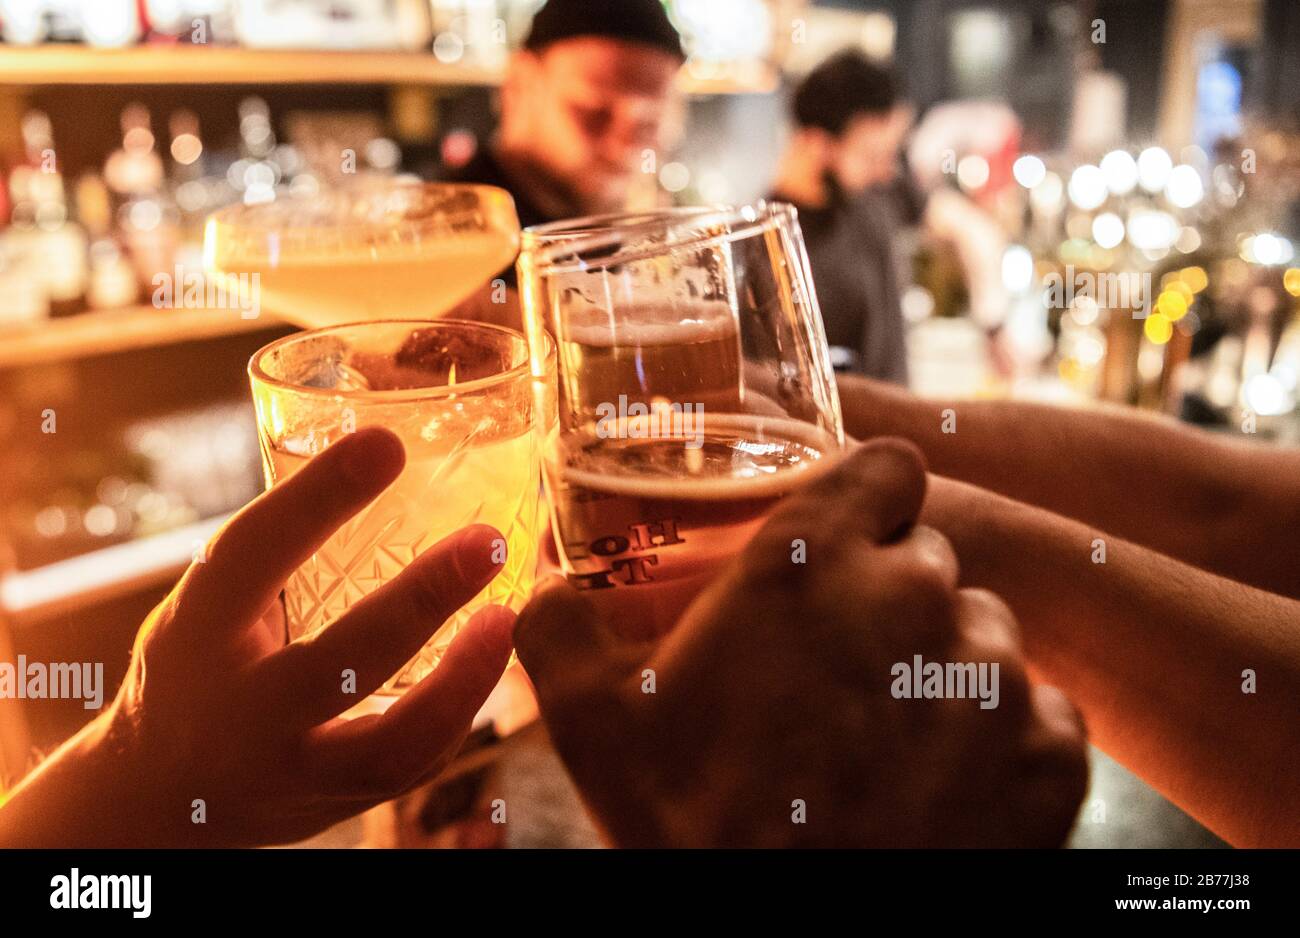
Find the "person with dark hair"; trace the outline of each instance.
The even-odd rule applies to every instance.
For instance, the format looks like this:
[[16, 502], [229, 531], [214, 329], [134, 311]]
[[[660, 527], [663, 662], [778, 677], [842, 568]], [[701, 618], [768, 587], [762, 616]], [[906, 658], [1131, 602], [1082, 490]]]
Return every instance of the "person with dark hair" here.
[[[468, 163], [450, 175], [450, 181], [494, 185], [511, 192], [522, 227], [563, 219], [624, 210], [647, 151], [659, 149], [673, 108], [675, 79], [685, 59], [681, 39], [659, 0], [549, 0], [537, 13], [522, 47], [511, 58], [501, 91], [498, 133]], [[513, 264], [499, 276], [511, 289], [506, 297], [499, 291], [481, 290], [454, 314], [520, 328]]]
[[891, 242], [900, 223], [921, 221], [924, 201], [899, 176], [899, 151], [912, 117], [892, 72], [857, 50], [845, 50], [814, 68], [793, 93], [794, 132], [775, 183], [773, 198], [793, 203], [798, 209], [836, 370], [857, 372], [899, 383], [907, 383], [907, 367], [896, 261]]
[[645, 149], [657, 147], [670, 105], [674, 79], [685, 58], [678, 34], [659, 0], [550, 0], [537, 14], [521, 50], [512, 57], [502, 90], [498, 135], [455, 175], [458, 180], [499, 185], [512, 192], [524, 227], [569, 217], [622, 209]]

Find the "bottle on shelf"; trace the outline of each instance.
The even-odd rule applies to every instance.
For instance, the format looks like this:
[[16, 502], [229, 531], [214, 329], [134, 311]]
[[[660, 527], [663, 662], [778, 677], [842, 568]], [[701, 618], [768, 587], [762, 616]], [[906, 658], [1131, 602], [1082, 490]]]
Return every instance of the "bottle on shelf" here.
[[8, 182], [12, 208], [9, 227], [4, 233], [3, 254], [7, 286], [17, 303], [7, 303], [6, 320], [36, 319], [48, 315], [62, 316], [79, 312], [84, 308], [87, 279], [86, 252], [88, 243], [84, 229], [70, 216], [63, 177], [56, 154], [50, 118], [41, 111], [29, 111], [20, 122], [26, 161], [11, 172]]
[[119, 236], [129, 255], [140, 283], [148, 287], [159, 273], [170, 275], [179, 238], [177, 212], [166, 192], [164, 163], [158, 153], [149, 111], [143, 105], [133, 104], [124, 109], [121, 121], [123, 135], [122, 146], [110, 156], [105, 164], [104, 177], [117, 202], [116, 215]]

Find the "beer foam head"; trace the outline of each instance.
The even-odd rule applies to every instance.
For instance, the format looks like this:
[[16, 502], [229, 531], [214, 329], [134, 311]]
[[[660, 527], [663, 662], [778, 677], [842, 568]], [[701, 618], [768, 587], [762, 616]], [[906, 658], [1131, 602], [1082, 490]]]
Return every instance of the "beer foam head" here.
[[836, 439], [820, 427], [789, 419], [737, 414], [704, 414], [700, 416], [705, 442], [702, 449], [686, 445], [691, 442], [679, 436], [647, 441], [589, 440], [585, 446], [574, 448], [570, 441], [567, 464], [561, 469], [565, 483], [617, 496], [698, 501], [728, 501], [779, 496], [809, 477], [809, 473], [822, 471], [835, 463], [840, 449]]
[[564, 322], [562, 340], [588, 346], [609, 347], [628, 345], [645, 346], [688, 344], [734, 335], [737, 331], [736, 318], [729, 304], [722, 300], [682, 303], [646, 301], [620, 306], [614, 312], [592, 305], [570, 310]]

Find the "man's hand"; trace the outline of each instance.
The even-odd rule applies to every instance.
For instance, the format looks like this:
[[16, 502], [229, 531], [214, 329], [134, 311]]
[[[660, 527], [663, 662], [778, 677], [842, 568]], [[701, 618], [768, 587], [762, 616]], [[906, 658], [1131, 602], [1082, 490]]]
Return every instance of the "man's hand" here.
[[[405, 459], [401, 444], [389, 431], [371, 427], [350, 435], [241, 511], [210, 544], [205, 561], [194, 565], [141, 627], [125, 682], [109, 708], [20, 785], [0, 811], [0, 844], [36, 846], [244, 846], [300, 840], [432, 778], [457, 753], [475, 714], [499, 678], [510, 654], [513, 614], [493, 606], [476, 615], [457, 636], [439, 667], [382, 715], [343, 720], [338, 716], [376, 690], [416, 653], [445, 620], [482, 590], [500, 569], [491, 556], [497, 531], [485, 526], [470, 527], [434, 545], [391, 582], [364, 599], [321, 633], [285, 646], [278, 596], [283, 583], [331, 534], [396, 479]], [[355, 672], [355, 688], [345, 686], [344, 671]]]
[[[958, 565], [948, 542], [934, 530], [914, 525], [925, 495], [926, 477], [919, 453], [906, 443], [886, 440], [860, 447], [837, 468], [786, 499], [729, 570], [696, 600], [670, 635], [655, 643], [631, 645], [617, 641], [586, 600], [558, 579], [545, 586], [521, 616], [515, 637], [521, 659], [536, 686], [545, 722], [582, 795], [613, 841], [622, 845], [719, 846], [1057, 846], [1063, 842], [1084, 792], [1087, 774], [1083, 728], [1071, 704], [1053, 688], [1029, 686], [1021, 659], [1015, 619], [993, 593], [957, 589]], [[917, 655], [923, 664], [970, 663], [997, 671], [995, 707], [985, 709], [970, 686], [965, 698], [900, 699], [900, 665], [915, 666]]]

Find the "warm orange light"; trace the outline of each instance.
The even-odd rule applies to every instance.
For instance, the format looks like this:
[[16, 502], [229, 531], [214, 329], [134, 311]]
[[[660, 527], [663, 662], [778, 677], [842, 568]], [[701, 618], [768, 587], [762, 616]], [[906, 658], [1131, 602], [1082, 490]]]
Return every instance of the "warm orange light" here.
[[1183, 269], [1179, 275], [1179, 280], [1188, 285], [1188, 286], [1194, 294], [1203, 291], [1208, 285], [1208, 277], [1205, 270], [1199, 266], [1192, 266]]
[[1300, 268], [1288, 268], [1283, 275], [1283, 281], [1284, 287], [1290, 295], [1300, 297]]
[[203, 147], [200, 139], [194, 134], [185, 133], [176, 137], [171, 144], [170, 151], [174, 159], [182, 165], [189, 165], [195, 162], [201, 154]]

